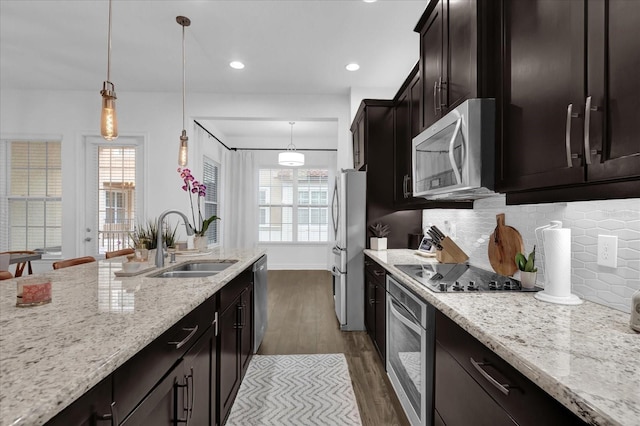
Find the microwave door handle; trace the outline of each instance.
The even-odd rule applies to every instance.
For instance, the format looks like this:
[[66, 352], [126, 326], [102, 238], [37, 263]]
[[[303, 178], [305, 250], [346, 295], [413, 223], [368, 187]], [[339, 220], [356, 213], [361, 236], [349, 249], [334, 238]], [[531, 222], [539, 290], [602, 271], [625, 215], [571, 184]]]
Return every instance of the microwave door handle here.
[[461, 117], [456, 121], [456, 126], [450, 141], [449, 148], [449, 159], [458, 185], [462, 183], [461, 177], [458, 168], [454, 155], [454, 146], [456, 137], [460, 130], [462, 118]]

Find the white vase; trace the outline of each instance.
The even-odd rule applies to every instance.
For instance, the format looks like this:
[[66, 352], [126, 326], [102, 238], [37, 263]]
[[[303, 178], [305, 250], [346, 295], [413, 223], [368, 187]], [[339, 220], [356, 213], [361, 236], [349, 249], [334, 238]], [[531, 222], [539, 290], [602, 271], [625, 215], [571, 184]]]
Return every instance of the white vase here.
[[520, 276], [521, 286], [524, 288], [532, 288], [536, 285], [537, 272], [530, 272], [520, 271]]
[[194, 241], [194, 248], [202, 252], [207, 250], [208, 246], [207, 236], [195, 236]]
[[387, 237], [383, 238], [371, 237], [370, 240], [370, 246], [372, 250], [376, 250], [378, 251], [387, 249]]

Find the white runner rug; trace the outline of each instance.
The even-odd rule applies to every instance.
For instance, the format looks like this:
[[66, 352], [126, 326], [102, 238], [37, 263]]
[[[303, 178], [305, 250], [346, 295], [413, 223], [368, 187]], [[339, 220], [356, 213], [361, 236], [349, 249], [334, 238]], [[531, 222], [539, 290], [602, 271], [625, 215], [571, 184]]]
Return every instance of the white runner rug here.
[[361, 421], [350, 377], [346, 360], [343, 354], [318, 354], [314, 355], [255, 355], [252, 359], [233, 406], [226, 425], [231, 426], [293, 425], [298, 426], [316, 425], [321, 426], [361, 426]]

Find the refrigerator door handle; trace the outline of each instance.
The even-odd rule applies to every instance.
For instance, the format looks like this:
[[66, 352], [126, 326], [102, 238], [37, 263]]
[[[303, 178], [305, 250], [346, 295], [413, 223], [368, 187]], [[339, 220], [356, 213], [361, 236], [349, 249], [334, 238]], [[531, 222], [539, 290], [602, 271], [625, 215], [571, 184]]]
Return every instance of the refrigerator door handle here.
[[334, 266], [333, 266], [331, 271], [332, 275], [336, 277], [339, 277], [343, 274]]
[[341, 248], [337, 245], [333, 247], [332, 250], [333, 253], [338, 256], [342, 256], [342, 252], [346, 249]]
[[337, 239], [339, 219], [340, 209], [339, 203], [338, 184], [337, 177], [334, 184], [334, 189], [332, 199], [332, 207], [331, 212], [334, 231], [334, 238]]

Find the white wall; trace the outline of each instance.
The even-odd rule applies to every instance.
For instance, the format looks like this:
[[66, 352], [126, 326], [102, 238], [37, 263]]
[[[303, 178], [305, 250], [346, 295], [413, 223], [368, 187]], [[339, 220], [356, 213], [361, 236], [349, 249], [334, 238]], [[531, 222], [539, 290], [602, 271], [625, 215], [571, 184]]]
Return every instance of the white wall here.
[[[640, 289], [640, 199], [613, 200], [510, 206], [505, 206], [505, 196], [475, 201], [473, 210], [437, 209], [423, 211], [423, 225], [433, 224], [444, 230], [444, 220], [455, 223], [456, 231], [455, 241], [470, 256], [470, 263], [491, 271], [488, 255], [488, 245], [489, 237], [496, 226], [496, 214], [505, 213], [506, 225], [516, 228], [522, 236], [527, 254], [536, 243], [536, 262], [539, 284], [544, 285], [544, 251], [541, 243], [536, 241], [535, 228], [547, 224], [552, 220], [561, 220], [564, 228], [570, 228], [572, 232], [572, 278], [572, 291], [582, 298], [626, 312], [631, 312], [631, 296], [635, 290]], [[601, 234], [618, 236], [618, 268], [601, 267], [596, 263], [597, 237]]]
[[[82, 239], [84, 235], [84, 202], [83, 197], [84, 155], [83, 136], [97, 134], [99, 130], [100, 96], [98, 92], [72, 91], [29, 91], [3, 90], [0, 97], [0, 138], [24, 135], [60, 135], [62, 139], [63, 181], [63, 257], [82, 256]], [[134, 134], [144, 136], [146, 143], [145, 151], [147, 155], [145, 177], [146, 217], [154, 217], [169, 208], [187, 211], [187, 204], [176, 173], [178, 140], [182, 127], [181, 93], [126, 93], [118, 92], [117, 108], [120, 135]], [[333, 119], [337, 121], [338, 153], [333, 165], [346, 162], [350, 155], [351, 146], [349, 96], [293, 95], [244, 95], [187, 93], [187, 117], [194, 117], [300, 117]], [[219, 149], [214, 141], [201, 147], [194, 145], [191, 129], [190, 134], [190, 165], [196, 170], [201, 169], [200, 158], [205, 153], [220, 162]], [[299, 264], [315, 263], [318, 257], [314, 253], [312, 261], [300, 259]]]

